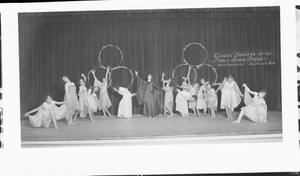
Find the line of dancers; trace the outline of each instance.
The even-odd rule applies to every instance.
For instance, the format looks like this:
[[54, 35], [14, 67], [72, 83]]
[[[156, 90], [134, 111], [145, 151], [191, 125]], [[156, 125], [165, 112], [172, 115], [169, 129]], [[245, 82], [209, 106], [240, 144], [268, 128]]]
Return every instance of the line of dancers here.
[[[155, 85], [152, 79], [152, 75], [148, 75], [146, 80], [139, 78], [137, 70], [135, 73], [137, 84], [137, 93], [131, 93], [127, 88], [116, 86], [112, 86], [113, 90], [123, 96], [119, 104], [117, 117], [128, 119], [132, 118], [132, 97], [136, 96], [138, 104], [143, 106], [143, 114], [148, 117], [151, 118], [163, 113], [166, 116], [171, 117], [174, 115], [173, 108], [176, 104], [176, 110], [180, 113], [182, 117], [188, 117], [190, 108], [195, 115], [201, 116], [200, 110], [203, 114], [212, 117], [216, 117], [218, 102], [217, 92], [221, 90], [221, 99], [220, 108], [226, 110], [227, 116], [227, 120], [233, 120], [232, 113], [236, 107], [240, 104], [243, 96], [246, 106], [242, 108], [237, 120], [233, 122], [235, 124], [240, 122], [244, 115], [253, 121], [259, 123], [267, 123], [267, 106], [265, 101], [266, 91], [262, 90], [258, 92], [253, 92], [244, 83], [245, 94], [242, 94], [232, 75], [225, 77], [222, 83], [214, 83], [206, 82], [205, 79], [201, 79], [200, 83], [197, 82], [193, 84], [190, 83], [190, 76], [191, 66], [189, 68], [187, 76], [180, 79], [180, 86], [176, 86], [177, 95], [174, 100], [173, 90], [176, 88], [170, 86], [172, 79], [165, 80], [165, 74], [162, 72], [162, 79], [163, 87], [161, 88]], [[112, 104], [108, 94], [108, 77], [110, 68], [107, 67], [105, 75], [101, 82], [95, 75], [95, 70], [91, 71], [94, 78], [94, 85], [87, 90], [86, 83], [86, 77], [81, 73], [79, 92], [77, 93], [75, 83], [71, 82], [67, 76], [63, 76], [62, 79], [65, 83], [65, 94], [63, 102], [58, 102], [52, 99], [51, 95], [46, 95], [44, 99], [44, 103], [38, 107], [26, 113], [23, 117], [28, 117], [31, 124], [35, 127], [43, 127], [47, 128], [51, 126], [58, 130], [56, 121], [65, 118], [67, 121], [67, 125], [74, 125], [78, 115], [82, 118], [89, 117], [92, 122], [95, 121], [94, 113], [99, 110], [103, 112], [103, 117], [107, 116], [111, 117], [109, 110]], [[212, 86], [219, 86], [216, 90]], [[29, 114], [36, 113], [33, 115]]]

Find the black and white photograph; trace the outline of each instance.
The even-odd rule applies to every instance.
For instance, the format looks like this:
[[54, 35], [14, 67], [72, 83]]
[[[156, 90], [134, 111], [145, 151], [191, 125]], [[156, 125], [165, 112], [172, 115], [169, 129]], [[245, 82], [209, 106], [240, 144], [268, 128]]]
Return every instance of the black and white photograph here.
[[[189, 0], [185, 1], [116, 1], [52, 2], [5, 4], [0, 3], [1, 24], [0, 38], [1, 72], [1, 126], [0, 175], [195, 175], [299, 175], [300, 167], [300, 126], [300, 103], [299, 93], [300, 63], [299, 6], [291, 2], [258, 0], [225, 2], [220, 0], [204, 1]], [[5, 83], [5, 100], [2, 104], [2, 89]], [[3, 107], [7, 114], [3, 119]], [[297, 91], [295, 82], [298, 76]]]
[[220, 136], [231, 137], [239, 136], [241, 140], [254, 135], [282, 134], [281, 71], [280, 46], [280, 9], [277, 5], [267, 7], [254, 7], [140, 10], [51, 12], [18, 13], [19, 26], [21, 114], [21, 132], [22, 144], [28, 146], [32, 140], [37, 145], [42, 145], [44, 141], [65, 141], [67, 146], [69, 141], [98, 140], [100, 146], [102, 141], [128, 139], [154, 139], [158, 141], [165, 138], [164, 142], [173, 141], [177, 138], [193, 137], [201, 142], [201, 137], [213, 137], [219, 142]]

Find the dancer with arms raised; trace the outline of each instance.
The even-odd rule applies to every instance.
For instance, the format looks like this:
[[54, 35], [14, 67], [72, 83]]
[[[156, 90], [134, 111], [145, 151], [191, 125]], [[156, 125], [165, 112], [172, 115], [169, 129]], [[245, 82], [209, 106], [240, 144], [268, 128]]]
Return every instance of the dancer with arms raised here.
[[[239, 123], [244, 115], [254, 122], [259, 123], [267, 123], [267, 105], [264, 99], [266, 95], [266, 91], [264, 90], [262, 90], [258, 92], [254, 92], [249, 89], [246, 84], [243, 84], [243, 87], [245, 87], [245, 92], [244, 101], [246, 105], [245, 107], [241, 108], [241, 111], [236, 121], [233, 122], [234, 124]], [[250, 94], [254, 95], [253, 99]]]
[[111, 115], [109, 111], [108, 112], [108, 108], [112, 106], [111, 101], [108, 94], [107, 90], [108, 82], [109, 67], [108, 65], [105, 76], [102, 80], [104, 82], [99, 81], [95, 75], [95, 70], [92, 71], [92, 72], [94, 79], [94, 87], [100, 87], [99, 104], [98, 109], [103, 111], [103, 116], [106, 116], [106, 112], [111, 118]]
[[143, 114], [150, 118], [151, 118], [160, 114], [163, 112], [163, 107], [164, 109], [163, 102], [163, 93], [161, 89], [156, 86], [153, 82], [152, 77], [152, 76], [150, 73], [147, 77], [147, 81], [142, 80], [138, 75], [138, 74], [137, 70], [135, 73], [137, 78], [137, 88], [138, 86], [137, 95], [137, 100], [139, 104], [139, 105], [143, 105]]

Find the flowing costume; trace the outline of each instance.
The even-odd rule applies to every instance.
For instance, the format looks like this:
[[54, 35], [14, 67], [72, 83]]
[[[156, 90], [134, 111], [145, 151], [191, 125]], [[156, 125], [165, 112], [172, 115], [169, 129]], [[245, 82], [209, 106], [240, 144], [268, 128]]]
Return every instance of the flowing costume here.
[[250, 95], [246, 87], [245, 92], [244, 101], [246, 105], [246, 106], [240, 109], [244, 110], [244, 115], [254, 122], [259, 123], [267, 123], [267, 107], [266, 103], [264, 99], [258, 97], [258, 93], [255, 93], [253, 99]]
[[103, 82], [102, 84], [99, 80], [95, 79], [94, 86], [95, 87], [99, 87], [100, 89], [99, 100], [99, 104], [98, 108], [99, 110], [106, 109], [107, 109], [112, 106], [112, 104], [107, 91], [107, 82], [105, 83]]
[[235, 81], [232, 81], [231, 83], [225, 80], [224, 80], [220, 86], [219, 89], [220, 89], [222, 93], [221, 98], [221, 103], [220, 108], [223, 109], [228, 108], [233, 112], [235, 107], [236, 108], [239, 105], [241, 101], [241, 96], [240, 98], [241, 93], [240, 90]]
[[[69, 116], [67, 118], [69, 119], [67, 119], [68, 121], [71, 120], [72, 116], [74, 115], [76, 111], [80, 109], [79, 103], [76, 91], [76, 87], [74, 83], [73, 82], [69, 82], [65, 84], [65, 90], [68, 90], [65, 92], [64, 101], [68, 103]], [[67, 93], [69, 97], [69, 100], [67, 100]]]
[[188, 112], [188, 101], [191, 97], [191, 95], [188, 91], [184, 90], [183, 91], [179, 91], [177, 94], [176, 99], [176, 111], [180, 112], [182, 114], [186, 114], [187, 116]]
[[151, 116], [152, 117], [156, 116], [162, 113], [164, 108], [163, 99], [163, 91], [156, 87], [154, 83], [152, 82], [148, 82], [143, 80], [138, 77], [137, 78], [137, 88], [138, 86], [137, 95], [137, 100], [139, 105], [143, 105], [143, 114], [149, 117]]
[[132, 118], [132, 100], [133, 94], [127, 89], [123, 87], [119, 87], [118, 93], [123, 96], [119, 104], [118, 111], [118, 115], [116, 116], [121, 117], [128, 118]]
[[[188, 108], [192, 109], [196, 108], [197, 102], [197, 100], [189, 100], [188, 103]], [[193, 95], [197, 95], [197, 92], [195, 91], [195, 87], [191, 87], [190, 91], [190, 95], [192, 98]]]
[[80, 116], [81, 118], [86, 117], [89, 111], [90, 107], [89, 103], [88, 102], [88, 97], [87, 88], [84, 86], [80, 86], [79, 91], [79, 101], [80, 109], [79, 107], [80, 112]]
[[204, 95], [206, 90], [206, 87], [203, 85], [201, 85], [197, 94], [197, 104], [196, 108], [199, 109], [203, 109], [204, 111], [205, 112], [206, 112], [207, 106], [207, 105], [204, 99]]
[[172, 112], [173, 108], [173, 100], [174, 102], [173, 93], [173, 88], [171, 87], [167, 87], [163, 90], [165, 91], [164, 105], [170, 109]]
[[40, 126], [47, 128], [50, 126], [51, 122], [51, 116], [54, 116], [55, 119], [58, 120], [65, 118], [67, 119], [68, 115], [68, 108], [66, 105], [62, 105], [59, 107], [58, 108], [55, 104], [55, 101], [52, 101], [50, 105], [46, 102], [43, 103], [42, 106], [35, 115], [28, 115], [30, 123], [35, 127], [42, 127]]
[[209, 91], [207, 88], [205, 98], [205, 102], [207, 103], [207, 107], [213, 109], [211, 110], [217, 111], [218, 99], [216, 92], [212, 87]]

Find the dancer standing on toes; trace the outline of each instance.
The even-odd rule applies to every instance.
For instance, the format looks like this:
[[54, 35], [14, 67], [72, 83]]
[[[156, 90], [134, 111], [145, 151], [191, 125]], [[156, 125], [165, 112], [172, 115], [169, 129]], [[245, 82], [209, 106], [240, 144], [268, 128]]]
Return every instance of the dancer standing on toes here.
[[123, 87], [118, 87], [120, 88], [112, 88], [121, 95], [123, 96], [119, 104], [118, 110], [118, 114], [117, 117], [122, 118], [128, 119], [132, 118], [132, 97], [136, 95], [137, 94], [132, 94], [128, 89]]
[[163, 111], [163, 93], [161, 89], [156, 86], [153, 82], [152, 77], [153, 76], [149, 74], [147, 77], [147, 81], [142, 80], [138, 75], [138, 74], [137, 70], [135, 73], [137, 78], [137, 88], [138, 86], [137, 95], [137, 100], [139, 105], [142, 105], [143, 103], [143, 114], [150, 118], [151, 118], [162, 113]]
[[197, 107], [196, 105], [197, 110], [197, 114], [200, 116], [201, 116], [200, 114], [200, 110], [204, 109], [203, 110], [203, 114], [206, 114], [207, 109], [207, 105], [205, 101], [204, 100], [204, 96], [206, 89], [207, 82], [203, 79], [202, 78], [200, 82], [201, 84], [201, 85], [197, 94]]
[[164, 102], [164, 115], [166, 116], [168, 111], [169, 115], [169, 117], [173, 116], [173, 87], [170, 87], [170, 85], [171, 79], [167, 80], [164, 79], [165, 74], [163, 72], [162, 74], [163, 90], [165, 91]]
[[103, 82], [101, 82], [96, 78], [95, 74], [95, 70], [92, 71], [93, 76], [95, 81], [94, 82], [94, 87], [100, 87], [100, 91], [99, 106], [99, 110], [102, 110], [103, 114], [103, 116], [106, 116], [106, 112], [111, 118], [111, 115], [109, 111], [108, 112], [108, 108], [112, 106], [111, 101], [108, 94], [107, 90], [108, 82], [109, 67], [108, 65], [105, 76], [103, 79]]
[[211, 117], [215, 117], [215, 111], [217, 111], [218, 99], [216, 92], [212, 87], [212, 84], [211, 83], [207, 83], [206, 85], [206, 89], [204, 97], [205, 102], [207, 103], [207, 107], [209, 108], [211, 113]]
[[229, 75], [227, 78], [225, 77], [222, 83], [218, 88], [217, 91], [221, 90], [222, 94], [221, 99], [221, 103], [220, 108], [222, 109], [226, 109], [227, 117], [226, 121], [227, 120], [233, 120], [232, 115], [232, 113], [236, 107], [240, 104], [241, 100], [241, 98], [243, 95], [240, 90], [235, 81], [232, 75]]
[[88, 91], [85, 84], [86, 84], [86, 77], [82, 72], [81, 77], [82, 77], [79, 81], [80, 85], [79, 90], [78, 96], [79, 94], [80, 113], [80, 117], [83, 118], [87, 116], [88, 113], [90, 117], [91, 122], [92, 121], [96, 121], [95, 120], [93, 116], [92, 108], [89, 103], [88, 100]]
[[79, 103], [78, 98], [76, 92], [76, 87], [74, 83], [70, 81], [68, 77], [67, 76], [63, 76], [63, 78], [62, 78], [65, 83], [65, 92], [64, 101], [67, 102], [68, 107], [69, 111], [69, 115], [67, 121], [68, 121], [68, 125], [75, 125], [75, 123], [73, 121], [73, 117], [74, 115], [75, 119], [78, 114], [79, 108]]
[[[256, 92], [251, 91], [247, 86], [246, 84], [243, 84], [243, 87], [245, 87], [245, 92], [244, 101], [246, 105], [246, 106], [242, 108], [237, 120], [232, 123], [240, 123], [241, 120], [244, 115], [254, 122], [259, 123], [267, 123], [267, 106], [265, 101], [264, 98], [266, 95], [266, 91], [264, 90], [259, 91], [258, 93]], [[249, 95], [252, 94], [255, 96], [253, 98]]]
[[[59, 120], [63, 118], [69, 119], [68, 114], [69, 116], [68, 111], [67, 102], [57, 102], [53, 100], [52, 99], [50, 95], [47, 95], [46, 94], [44, 103], [38, 107], [26, 113], [25, 113], [24, 117], [26, 118], [29, 117], [29, 120], [31, 124], [35, 127], [41, 127], [48, 128], [51, 124], [55, 129], [59, 129], [58, 128], [56, 121], [57, 120]], [[34, 115], [30, 115], [31, 113], [35, 113], [33, 112], [38, 112]], [[59, 107], [55, 106], [57, 105], [62, 105]], [[52, 121], [52, 125], [51, 123]]]

